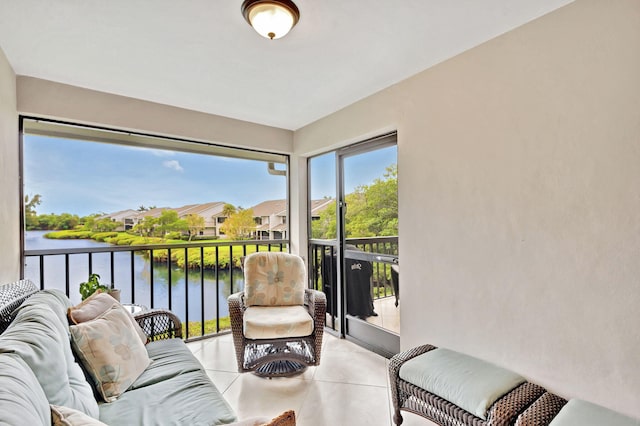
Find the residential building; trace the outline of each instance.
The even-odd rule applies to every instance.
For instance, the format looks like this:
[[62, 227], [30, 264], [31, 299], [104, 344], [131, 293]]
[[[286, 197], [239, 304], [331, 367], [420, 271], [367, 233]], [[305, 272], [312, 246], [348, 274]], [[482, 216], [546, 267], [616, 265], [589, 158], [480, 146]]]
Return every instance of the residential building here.
[[[252, 207], [254, 219], [256, 224], [255, 238], [261, 240], [285, 239], [288, 238], [287, 231], [287, 215], [286, 200], [267, 200]], [[317, 220], [321, 211], [328, 207], [332, 203], [336, 201], [329, 198], [320, 200], [311, 200], [311, 205], [310, 216], [311, 220]]]
[[152, 208], [147, 210], [138, 211], [130, 210], [126, 210], [108, 214], [102, 217], [108, 217], [117, 222], [123, 223], [117, 230], [122, 231], [131, 229], [136, 225], [144, 220], [145, 217], [150, 217], [157, 218], [166, 210], [172, 210], [177, 212], [179, 218], [183, 219], [190, 214], [194, 214], [200, 216], [205, 220], [205, 224], [204, 228], [199, 235], [204, 236], [220, 236], [219, 224], [221, 224], [222, 213], [225, 203], [221, 202], [211, 202], [202, 204], [191, 204], [175, 208], [169, 207]]

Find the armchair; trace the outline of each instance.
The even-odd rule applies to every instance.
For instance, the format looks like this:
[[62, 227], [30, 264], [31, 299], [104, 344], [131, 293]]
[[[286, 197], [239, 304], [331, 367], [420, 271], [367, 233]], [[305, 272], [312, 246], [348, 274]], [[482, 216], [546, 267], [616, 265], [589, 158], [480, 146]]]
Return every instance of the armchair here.
[[282, 252], [259, 252], [246, 256], [244, 264], [244, 291], [228, 296], [229, 311], [239, 373], [251, 371], [258, 375], [269, 377], [294, 375], [302, 372], [308, 366], [319, 365], [320, 361], [322, 340], [326, 315], [326, 299], [324, 293], [307, 288], [307, 274], [303, 261], [299, 256]]

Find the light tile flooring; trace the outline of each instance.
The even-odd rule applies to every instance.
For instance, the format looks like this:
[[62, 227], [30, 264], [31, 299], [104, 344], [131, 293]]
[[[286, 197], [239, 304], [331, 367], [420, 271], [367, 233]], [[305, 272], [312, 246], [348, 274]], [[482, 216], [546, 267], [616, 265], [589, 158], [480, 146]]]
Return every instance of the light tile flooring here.
[[[234, 347], [230, 334], [187, 344], [200, 361], [213, 381], [241, 420], [255, 416], [274, 417], [284, 411], [291, 409], [295, 410], [298, 426], [359, 426], [393, 425], [388, 375], [388, 360], [350, 342], [325, 333], [320, 367], [309, 367], [303, 374], [290, 378], [264, 379], [251, 373], [237, 374]], [[420, 417], [403, 412], [403, 426], [432, 425], [434, 424]]]
[[400, 335], [400, 304], [397, 308], [395, 305], [395, 297], [392, 296], [374, 300], [374, 310], [379, 316], [375, 316], [367, 317], [366, 321], [370, 323], [394, 332]]

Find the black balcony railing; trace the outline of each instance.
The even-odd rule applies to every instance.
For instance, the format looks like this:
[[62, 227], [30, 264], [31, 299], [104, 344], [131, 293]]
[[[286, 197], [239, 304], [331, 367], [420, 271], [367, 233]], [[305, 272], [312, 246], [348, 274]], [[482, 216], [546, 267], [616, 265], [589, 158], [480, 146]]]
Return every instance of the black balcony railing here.
[[[371, 284], [371, 295], [373, 300], [395, 296], [397, 291], [397, 274], [395, 286], [393, 281], [392, 266], [397, 263], [398, 253], [398, 236], [388, 237], [352, 238], [346, 240], [346, 249], [352, 254], [363, 252], [362, 260], [370, 262], [372, 267]], [[309, 243], [310, 262], [309, 267], [309, 277], [313, 288], [325, 292], [327, 299], [327, 311], [334, 314], [327, 320], [327, 326], [336, 330], [336, 315], [338, 311], [337, 282], [337, 267], [336, 262], [338, 245], [336, 240], [323, 240], [311, 239]]]
[[260, 241], [206, 242], [136, 246], [115, 246], [36, 250], [24, 250], [25, 276], [44, 289], [56, 289], [65, 293], [74, 304], [80, 302], [79, 284], [87, 279], [90, 273], [100, 274], [102, 284], [111, 284], [120, 291], [121, 303], [142, 305], [148, 308], [160, 308], [172, 310], [183, 321], [185, 340], [193, 340], [229, 331], [227, 296], [244, 288], [241, 259], [254, 251], [287, 251], [289, 242], [285, 240]]

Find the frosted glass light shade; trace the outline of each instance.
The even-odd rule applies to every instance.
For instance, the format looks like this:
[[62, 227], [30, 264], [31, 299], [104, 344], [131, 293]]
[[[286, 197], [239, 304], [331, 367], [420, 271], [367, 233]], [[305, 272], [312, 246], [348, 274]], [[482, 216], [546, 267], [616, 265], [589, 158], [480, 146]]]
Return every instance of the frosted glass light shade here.
[[256, 31], [265, 38], [276, 39], [280, 38], [287, 34], [297, 22], [299, 18], [299, 12], [296, 6], [291, 1], [265, 0], [245, 0], [242, 7], [243, 14], [245, 18]]

